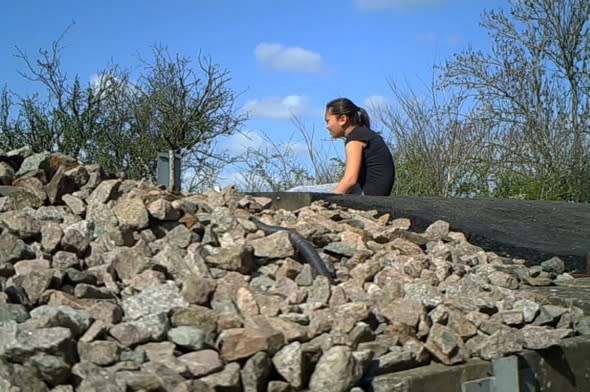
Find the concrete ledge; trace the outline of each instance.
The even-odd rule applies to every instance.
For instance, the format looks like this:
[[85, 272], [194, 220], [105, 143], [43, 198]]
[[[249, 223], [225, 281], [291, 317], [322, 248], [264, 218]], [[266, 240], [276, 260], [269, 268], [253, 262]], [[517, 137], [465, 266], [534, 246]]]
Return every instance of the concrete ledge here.
[[526, 377], [528, 372], [532, 377], [532, 389], [526, 389], [533, 391], [556, 391], [560, 392], [581, 391], [590, 391], [590, 336], [579, 336], [563, 340], [561, 345], [538, 351], [525, 351], [518, 354], [520, 372]]
[[375, 377], [365, 389], [371, 392], [454, 392], [461, 391], [461, 387], [464, 382], [489, 377], [492, 372], [492, 367], [490, 362], [477, 359], [472, 359], [465, 364], [453, 366], [447, 366], [440, 364], [435, 364]]
[[[563, 340], [563, 344], [544, 350], [535, 351], [527, 350], [514, 355], [518, 358], [519, 391], [554, 391], [563, 392], [590, 391], [590, 336], [579, 336]], [[462, 365], [448, 366], [436, 364], [375, 377], [367, 387], [367, 391], [376, 392], [453, 392], [462, 391], [462, 385], [467, 382], [494, 376], [491, 363], [475, 358]]]
[[472, 243], [502, 255], [508, 255], [525, 259], [531, 264], [537, 264], [554, 256], [558, 256], [566, 262], [568, 271], [587, 274], [587, 258], [590, 251], [590, 203], [488, 199], [455, 199], [408, 197], [395, 196], [385, 197], [328, 194], [316, 193], [299, 193], [280, 192], [276, 193], [250, 193], [254, 195], [273, 198], [273, 207], [294, 210], [319, 199], [345, 207], [364, 210], [374, 209], [381, 213], [388, 213], [395, 217], [405, 217], [412, 220], [413, 230], [421, 231], [438, 219], [450, 222], [452, 230], [464, 232]]

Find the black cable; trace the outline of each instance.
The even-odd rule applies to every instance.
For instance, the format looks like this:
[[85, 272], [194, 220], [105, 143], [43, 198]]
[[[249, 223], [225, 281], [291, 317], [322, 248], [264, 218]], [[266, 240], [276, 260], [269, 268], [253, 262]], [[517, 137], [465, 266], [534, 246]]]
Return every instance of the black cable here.
[[267, 233], [274, 233], [280, 231], [287, 231], [289, 235], [289, 238], [292, 244], [307, 262], [320, 274], [327, 277], [332, 285], [334, 282], [334, 276], [328, 269], [313, 245], [294, 229], [278, 226], [269, 225], [261, 221], [252, 215], [251, 220], [255, 223], [257, 227]]

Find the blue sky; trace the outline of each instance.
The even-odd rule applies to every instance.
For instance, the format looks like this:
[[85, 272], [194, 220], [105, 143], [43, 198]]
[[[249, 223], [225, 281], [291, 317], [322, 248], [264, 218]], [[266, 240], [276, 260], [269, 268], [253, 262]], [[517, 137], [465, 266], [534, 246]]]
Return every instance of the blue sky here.
[[174, 53], [195, 59], [200, 51], [229, 72], [232, 79], [228, 87], [239, 93], [238, 107], [249, 112], [250, 119], [242, 129], [251, 137], [237, 136], [224, 144], [235, 152], [246, 145], [260, 143], [257, 133], [263, 132], [279, 143], [299, 139], [291, 115], [296, 115], [310, 129], [314, 129], [318, 143], [328, 143], [323, 123], [324, 104], [334, 97], [347, 96], [362, 106], [369, 102], [388, 102], [391, 96], [387, 79], [416, 90], [430, 83], [432, 66], [469, 47], [486, 50], [491, 46], [486, 31], [479, 26], [482, 12], [487, 9], [509, 8], [509, 0], [259, 0], [105, 0], [99, 1], [61, 0], [20, 0], [4, 2], [0, 19], [0, 84], [22, 95], [35, 91], [36, 86], [22, 79], [16, 71], [25, 69], [23, 62], [14, 56], [16, 46], [34, 58], [39, 48], [47, 48], [71, 23], [75, 23], [64, 38], [63, 67], [69, 76], [79, 75], [82, 81], [88, 81], [112, 62], [126, 68], [139, 67], [138, 55], [149, 59], [152, 45], [161, 44]]

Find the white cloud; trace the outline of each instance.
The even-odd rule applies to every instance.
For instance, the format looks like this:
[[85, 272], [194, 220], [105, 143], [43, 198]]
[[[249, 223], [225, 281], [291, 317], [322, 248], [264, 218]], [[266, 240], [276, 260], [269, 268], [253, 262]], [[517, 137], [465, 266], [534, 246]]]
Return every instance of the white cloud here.
[[415, 36], [416, 40], [420, 42], [435, 42], [437, 39], [437, 37], [435, 33], [429, 32], [431, 33], [422, 33]]
[[247, 101], [241, 109], [242, 111], [247, 113], [251, 118], [260, 117], [278, 119], [290, 119], [294, 116], [300, 116], [306, 112], [307, 98], [299, 95], [290, 95], [285, 97], [266, 97], [260, 100], [253, 100]]
[[387, 108], [391, 105], [389, 100], [386, 97], [378, 95], [373, 95], [375, 96], [370, 96], [365, 99], [363, 103], [363, 107], [367, 110], [374, 111], [378, 111], [381, 109], [383, 109]]
[[240, 132], [241, 133], [236, 133], [224, 139], [223, 145], [230, 153], [238, 155], [245, 153], [249, 149], [256, 149], [265, 144], [264, 138], [258, 132], [251, 130]]
[[447, 36], [446, 39], [447, 44], [455, 46], [456, 45], [460, 44], [462, 41], [462, 36], [458, 34], [451, 34]]
[[244, 186], [245, 180], [244, 176], [241, 172], [237, 171], [231, 171], [226, 173], [222, 173], [219, 177], [216, 185], [221, 189], [225, 188], [232, 185], [238, 188], [243, 188]]
[[320, 54], [300, 47], [287, 47], [281, 44], [271, 43], [260, 43], [255, 48], [254, 53], [258, 62], [264, 66], [279, 71], [291, 71], [308, 73], [312, 74], [316, 74], [321, 72], [323, 68], [323, 61]]
[[416, 8], [424, 6], [436, 5], [441, 4], [448, 2], [448, 0], [355, 0], [355, 4], [359, 9], [364, 10], [391, 9], [400, 10], [412, 8]]
[[[427, 32], [415, 35], [415, 40], [419, 42], [428, 43], [433, 43], [441, 41], [441, 39], [437, 34], [430, 32]], [[459, 34], [447, 34], [442, 40], [443, 43], [448, 45], [455, 46], [462, 42], [462, 36]]]

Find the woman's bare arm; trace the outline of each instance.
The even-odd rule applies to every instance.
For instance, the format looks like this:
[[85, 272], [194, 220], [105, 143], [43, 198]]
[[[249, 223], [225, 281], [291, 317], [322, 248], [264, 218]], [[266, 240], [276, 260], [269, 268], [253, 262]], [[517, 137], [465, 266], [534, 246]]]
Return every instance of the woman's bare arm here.
[[336, 193], [349, 193], [357, 183], [360, 173], [362, 161], [362, 151], [366, 144], [361, 141], [352, 140], [347, 143], [345, 148], [346, 154], [346, 165], [345, 172], [343, 177], [334, 191]]

